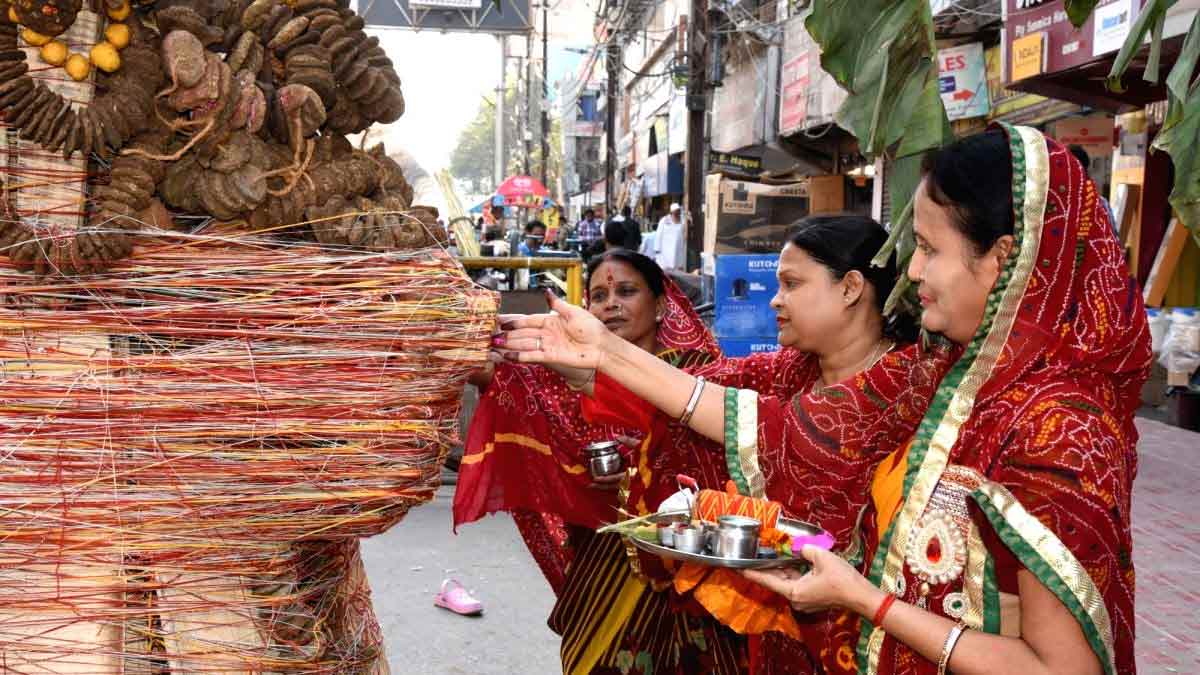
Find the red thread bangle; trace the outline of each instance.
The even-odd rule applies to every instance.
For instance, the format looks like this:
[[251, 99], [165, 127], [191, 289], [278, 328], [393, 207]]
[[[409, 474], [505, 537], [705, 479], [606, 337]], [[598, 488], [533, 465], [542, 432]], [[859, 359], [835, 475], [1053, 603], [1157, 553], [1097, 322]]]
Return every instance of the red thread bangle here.
[[880, 627], [887, 613], [897, 598], [896, 594], [892, 593], [886, 596], [882, 601], [873, 618], [872, 623], [875, 627]]

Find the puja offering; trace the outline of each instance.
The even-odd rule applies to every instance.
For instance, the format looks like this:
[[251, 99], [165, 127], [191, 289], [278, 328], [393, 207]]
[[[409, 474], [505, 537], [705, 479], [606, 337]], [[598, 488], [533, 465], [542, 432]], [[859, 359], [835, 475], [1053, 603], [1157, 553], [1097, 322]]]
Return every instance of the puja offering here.
[[[779, 503], [742, 496], [730, 491], [696, 490], [694, 481], [680, 477], [681, 490], [663, 502], [665, 510], [602, 528], [599, 532], [615, 532], [626, 535], [638, 549], [664, 558], [714, 567], [742, 569], [763, 569], [807, 564], [800, 552], [804, 545], [813, 545], [829, 550], [834, 544], [833, 537], [816, 525], [781, 516]], [[679, 509], [680, 504], [689, 508]]]

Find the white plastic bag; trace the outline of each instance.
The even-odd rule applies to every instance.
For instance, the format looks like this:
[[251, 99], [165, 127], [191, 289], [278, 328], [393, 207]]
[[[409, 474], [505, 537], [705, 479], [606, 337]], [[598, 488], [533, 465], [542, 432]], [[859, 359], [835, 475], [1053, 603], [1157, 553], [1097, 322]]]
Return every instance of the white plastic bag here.
[[1172, 312], [1170, 325], [1162, 342], [1159, 363], [1170, 372], [1194, 373], [1200, 366], [1200, 316], [1194, 308], [1177, 308]]

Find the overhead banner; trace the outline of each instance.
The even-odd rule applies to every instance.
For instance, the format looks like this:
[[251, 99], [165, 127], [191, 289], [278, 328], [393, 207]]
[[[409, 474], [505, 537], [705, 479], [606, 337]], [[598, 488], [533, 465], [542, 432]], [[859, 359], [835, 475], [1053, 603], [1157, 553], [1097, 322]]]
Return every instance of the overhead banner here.
[[990, 100], [987, 83], [987, 72], [982, 43], [972, 43], [939, 50], [939, 84], [941, 97], [950, 121], [987, 115], [990, 109]]
[[783, 64], [781, 71], [781, 87], [779, 129], [781, 136], [804, 130], [808, 112], [808, 101], [812, 77], [811, 59], [813, 52], [804, 23], [805, 17], [797, 16], [790, 19], [784, 26]]

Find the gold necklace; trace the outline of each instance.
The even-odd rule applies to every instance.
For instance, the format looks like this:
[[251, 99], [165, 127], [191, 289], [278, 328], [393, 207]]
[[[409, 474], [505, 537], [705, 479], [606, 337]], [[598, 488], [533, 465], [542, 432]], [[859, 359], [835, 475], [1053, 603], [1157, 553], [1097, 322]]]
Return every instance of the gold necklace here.
[[[893, 340], [881, 338], [869, 355], [855, 367], [854, 372], [857, 373], [873, 367], [893, 348], [895, 344]], [[815, 392], [818, 388], [823, 388], [831, 386], [825, 383], [823, 374], [821, 374], [810, 388], [809, 393]]]

